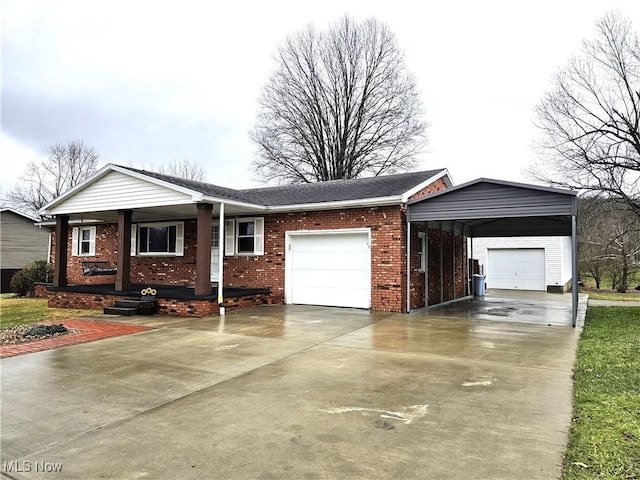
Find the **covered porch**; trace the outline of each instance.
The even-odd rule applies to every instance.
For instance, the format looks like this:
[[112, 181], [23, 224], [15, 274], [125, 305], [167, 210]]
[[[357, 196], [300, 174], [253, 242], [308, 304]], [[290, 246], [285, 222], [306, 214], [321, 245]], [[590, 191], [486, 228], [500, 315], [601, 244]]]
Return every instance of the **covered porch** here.
[[[247, 302], [251, 305], [267, 302], [269, 291], [265, 289], [247, 289], [239, 280], [229, 285], [225, 281], [224, 242], [231, 242], [225, 227], [236, 218], [260, 214], [266, 207], [235, 198], [225, 189], [186, 180], [175, 183], [168, 182], [163, 175], [110, 166], [41, 209], [41, 215], [55, 216], [55, 232], [51, 255], [54, 266], [53, 283], [47, 293], [50, 305], [77, 308], [103, 308], [118, 300], [140, 297], [142, 288], [151, 287], [157, 291], [156, 299], [160, 313], [188, 316], [201, 316], [224, 313], [226, 308], [234, 308]], [[108, 267], [92, 270], [86, 266], [93, 263]]]
[[269, 303], [270, 289], [265, 289], [230, 287], [223, 289], [222, 293], [223, 301], [219, 302], [218, 285], [210, 285], [211, 292], [203, 295], [197, 294], [194, 287], [171, 285], [161, 285], [131, 284], [127, 290], [118, 290], [115, 283], [103, 284], [55, 286], [48, 286], [45, 293], [51, 307], [66, 308], [103, 309], [111, 306], [118, 300], [139, 300], [148, 297], [141, 292], [151, 289], [156, 293], [152, 296], [156, 303], [159, 314], [193, 317], [199, 317], [220, 314], [220, 305], [229, 311], [241, 308], [260, 305]]

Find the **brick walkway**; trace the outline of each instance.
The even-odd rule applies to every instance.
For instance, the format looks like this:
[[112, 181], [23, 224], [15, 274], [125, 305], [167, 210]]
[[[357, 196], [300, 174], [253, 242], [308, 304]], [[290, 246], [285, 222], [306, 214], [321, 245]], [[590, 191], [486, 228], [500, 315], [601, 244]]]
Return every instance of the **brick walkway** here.
[[80, 331], [80, 333], [68, 334], [25, 343], [15, 344], [9, 344], [0, 346], [0, 358], [9, 357], [83, 343], [89, 342], [102, 339], [146, 331], [152, 329], [152, 327], [141, 326], [118, 323], [111, 323], [95, 320], [67, 319], [68, 320], [44, 322], [41, 324], [57, 324], [62, 323], [66, 328]]

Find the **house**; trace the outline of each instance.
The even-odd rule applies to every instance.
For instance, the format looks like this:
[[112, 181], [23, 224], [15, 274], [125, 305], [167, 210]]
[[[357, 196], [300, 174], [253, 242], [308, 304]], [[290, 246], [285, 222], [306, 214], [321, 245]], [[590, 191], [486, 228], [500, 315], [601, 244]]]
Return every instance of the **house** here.
[[[159, 311], [183, 315], [207, 315], [218, 312], [218, 302], [229, 308], [243, 302], [295, 303], [367, 308], [378, 311], [404, 311], [407, 307], [406, 244], [406, 202], [452, 186], [447, 169], [352, 180], [236, 190], [117, 165], [107, 166], [45, 207], [40, 213], [57, 216], [52, 255], [56, 270], [49, 298], [51, 306], [103, 307], [145, 285], [174, 287], [165, 302], [158, 294]], [[427, 229], [416, 229], [413, 233], [411, 308], [424, 306], [423, 244]], [[456, 256], [447, 256], [455, 265], [457, 279], [449, 278], [453, 267], [447, 269], [447, 300], [464, 296], [466, 292], [462, 274], [465, 262], [462, 234], [455, 235]], [[92, 262], [117, 269], [116, 275], [85, 275]], [[189, 288], [190, 298], [179, 298], [177, 287]], [[112, 285], [112, 291], [99, 293], [96, 287]], [[430, 242], [440, 242], [440, 233], [431, 237]], [[230, 292], [238, 292], [238, 298], [229, 298]], [[444, 249], [454, 248], [450, 239]], [[441, 295], [434, 287], [434, 298]]]
[[43, 260], [48, 259], [50, 235], [49, 231], [35, 225], [39, 220], [26, 214], [10, 208], [1, 208], [0, 213], [0, 264], [1, 274], [0, 293], [6, 293], [11, 291], [10, 286], [11, 278], [28, 263], [35, 260]]
[[572, 276], [572, 248], [570, 236], [533, 236], [523, 237], [474, 238], [471, 244], [472, 248], [471, 256], [478, 260], [486, 277], [487, 288], [502, 289], [513, 289], [555, 292], [563, 292], [569, 289]]
[[53, 286], [47, 291], [50, 306], [100, 308], [152, 288], [161, 313], [199, 317], [259, 303], [319, 305], [364, 308], [376, 311], [403, 312], [469, 297], [467, 237], [492, 234], [492, 225], [508, 236], [541, 231], [540, 235], [570, 235], [575, 214], [575, 192], [483, 179], [454, 187], [446, 169], [348, 180], [237, 190], [117, 165], [109, 165], [44, 207], [39, 213], [56, 217], [52, 256], [55, 267]]

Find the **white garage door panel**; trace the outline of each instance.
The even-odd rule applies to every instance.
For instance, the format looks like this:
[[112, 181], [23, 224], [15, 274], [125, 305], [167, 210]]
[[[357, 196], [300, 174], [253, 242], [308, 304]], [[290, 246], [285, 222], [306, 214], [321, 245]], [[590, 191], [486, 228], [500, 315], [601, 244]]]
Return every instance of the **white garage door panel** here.
[[296, 270], [303, 270], [305, 269], [312, 270], [340, 271], [344, 270], [343, 266], [348, 266], [349, 270], [369, 271], [370, 263], [368, 256], [361, 255], [356, 251], [345, 252], [344, 250], [334, 251], [300, 252], [295, 250], [295, 263], [294, 265]]
[[545, 268], [545, 254], [544, 249], [488, 249], [488, 273], [487, 284], [488, 288], [505, 289], [539, 290], [546, 291]]
[[288, 287], [288, 303], [305, 304], [365, 308], [370, 308], [370, 252], [368, 242], [368, 233], [351, 233], [292, 235], [290, 239], [291, 248], [287, 260], [289, 268]]

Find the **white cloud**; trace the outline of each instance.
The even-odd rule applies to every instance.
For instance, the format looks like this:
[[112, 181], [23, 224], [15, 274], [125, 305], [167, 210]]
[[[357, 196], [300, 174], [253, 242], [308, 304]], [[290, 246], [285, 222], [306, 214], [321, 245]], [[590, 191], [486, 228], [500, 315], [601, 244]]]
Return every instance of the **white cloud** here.
[[[548, 87], [550, 78], [580, 46], [581, 39], [595, 36], [595, 21], [613, 7], [639, 24], [640, 3], [635, 0], [540, 2], [474, 1], [433, 2], [338, 0], [312, 3], [286, 0], [235, 2], [113, 0], [101, 3], [81, 1], [7, 0], [3, 1], [3, 130], [12, 143], [41, 156], [52, 143], [81, 139], [101, 152], [102, 161], [150, 167], [180, 157], [204, 163], [211, 182], [238, 187], [253, 185], [249, 168], [255, 149], [247, 135], [254, 122], [259, 92], [273, 67], [272, 56], [281, 40], [312, 22], [321, 29], [347, 12], [359, 19], [373, 16], [387, 23], [406, 52], [406, 60], [420, 87], [429, 124], [430, 149], [420, 164], [425, 168], [448, 167], [457, 183], [484, 176], [523, 181], [522, 171], [536, 159], [529, 145], [537, 133], [533, 125], [533, 108]], [[11, 182], [23, 171], [13, 167], [3, 172], [3, 182]]]
[[27, 145], [22, 144], [15, 139], [8, 136], [3, 132], [0, 132], [0, 145], [1, 167], [2, 175], [0, 175], [0, 195], [4, 195], [14, 188], [20, 176], [24, 175], [28, 163], [32, 161], [39, 162], [47, 157], [40, 152], [34, 150]]

